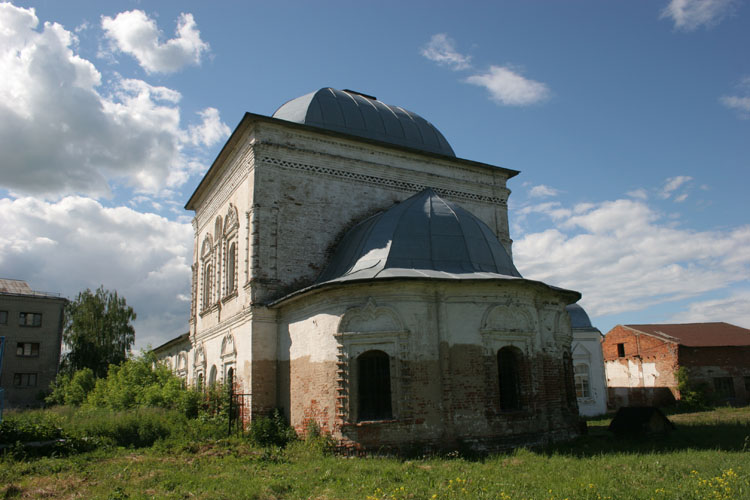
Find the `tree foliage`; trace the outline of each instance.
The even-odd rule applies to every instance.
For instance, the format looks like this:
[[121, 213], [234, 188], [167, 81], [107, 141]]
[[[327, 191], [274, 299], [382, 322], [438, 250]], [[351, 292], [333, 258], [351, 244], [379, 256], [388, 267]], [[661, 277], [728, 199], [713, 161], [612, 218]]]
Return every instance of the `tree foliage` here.
[[136, 319], [136, 313], [127, 304], [124, 298], [118, 296], [117, 292], [106, 290], [101, 286], [93, 293], [89, 288], [78, 294], [77, 298], [67, 305], [63, 339], [69, 350], [63, 358], [63, 371], [69, 374], [88, 367], [97, 378], [106, 376], [110, 365], [124, 362], [135, 339], [135, 333], [131, 322]]

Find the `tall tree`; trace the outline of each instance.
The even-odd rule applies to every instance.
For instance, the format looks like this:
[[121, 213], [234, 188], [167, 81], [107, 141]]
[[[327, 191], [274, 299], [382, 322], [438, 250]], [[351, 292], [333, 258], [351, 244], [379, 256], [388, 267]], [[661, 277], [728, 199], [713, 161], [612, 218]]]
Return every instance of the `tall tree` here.
[[76, 299], [67, 305], [63, 340], [69, 351], [64, 355], [62, 369], [66, 372], [71, 373], [84, 368], [90, 368], [97, 377], [106, 377], [109, 364], [119, 364], [127, 359], [127, 355], [135, 339], [135, 333], [131, 322], [137, 318], [132, 308], [127, 305], [125, 299], [118, 296], [117, 292], [106, 290], [101, 285], [94, 293], [89, 289], [79, 293]]

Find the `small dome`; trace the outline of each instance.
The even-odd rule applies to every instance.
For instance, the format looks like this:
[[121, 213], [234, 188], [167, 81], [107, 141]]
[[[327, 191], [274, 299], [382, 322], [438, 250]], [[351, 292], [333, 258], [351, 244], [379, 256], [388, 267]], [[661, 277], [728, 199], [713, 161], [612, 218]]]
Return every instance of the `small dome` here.
[[427, 189], [361, 222], [345, 234], [328, 266], [317, 280], [315, 284], [364, 279], [387, 278], [494, 279], [522, 278], [509, 255], [489, 227], [475, 216], [459, 206], [444, 200], [431, 189]]
[[373, 97], [348, 90], [338, 90], [330, 88], [324, 88], [315, 92], [296, 98], [284, 104], [273, 114], [274, 118], [285, 120], [411, 148], [456, 157], [450, 145], [438, 129], [418, 115], [399, 107], [386, 104]]
[[577, 304], [571, 304], [566, 307], [566, 311], [567, 310], [571, 320], [571, 327], [575, 329], [583, 329], [587, 328], [589, 329], [593, 327], [587, 314], [581, 306]]

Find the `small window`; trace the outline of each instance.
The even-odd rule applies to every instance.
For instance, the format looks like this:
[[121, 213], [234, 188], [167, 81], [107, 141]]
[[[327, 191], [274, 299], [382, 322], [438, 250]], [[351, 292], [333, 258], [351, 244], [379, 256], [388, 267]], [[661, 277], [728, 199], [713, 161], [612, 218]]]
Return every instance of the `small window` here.
[[0, 325], [7, 325], [8, 317], [8, 311], [0, 311]]
[[589, 367], [586, 363], [575, 364], [574, 371], [575, 376], [576, 396], [579, 398], [590, 398], [589, 371]]
[[498, 351], [497, 357], [500, 393], [500, 406], [501, 410], [506, 411], [521, 410], [520, 369], [520, 352], [511, 347], [504, 347]]
[[40, 313], [21, 312], [19, 315], [19, 326], [24, 326], [37, 327], [41, 326], [42, 318], [42, 314]]
[[715, 395], [718, 399], [723, 400], [732, 400], [735, 398], [734, 383], [732, 377], [717, 377], [713, 378]]
[[383, 420], [392, 418], [390, 367], [390, 357], [384, 351], [372, 350], [362, 354], [357, 358], [358, 378], [358, 420]]
[[17, 343], [17, 348], [16, 355], [22, 357], [35, 357], [39, 356], [39, 349], [40, 343], [23, 342]]
[[625, 347], [624, 343], [618, 343], [617, 346], [618, 357], [625, 357]]
[[14, 373], [14, 386], [19, 387], [35, 387], [37, 384], [37, 373]]

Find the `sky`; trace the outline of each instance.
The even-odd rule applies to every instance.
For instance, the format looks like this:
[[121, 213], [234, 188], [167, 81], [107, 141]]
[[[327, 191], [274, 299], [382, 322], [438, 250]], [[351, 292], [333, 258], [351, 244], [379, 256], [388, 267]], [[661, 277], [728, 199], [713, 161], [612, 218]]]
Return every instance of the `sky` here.
[[750, 4], [737, 0], [439, 2], [429, 1], [363, 3], [291, 1], [249, 2], [38, 0], [0, 4], [0, 277], [26, 280], [34, 290], [53, 292], [72, 299], [84, 288], [117, 290], [136, 311], [136, 349], [156, 346], [188, 330], [193, 228], [185, 204], [245, 111], [269, 116], [286, 101], [325, 87], [353, 89], [417, 113], [440, 129], [459, 157], [521, 171], [510, 182], [509, 214], [514, 260], [522, 276], [582, 292], [581, 304], [602, 333], [618, 324], [724, 321], [750, 328], [750, 44]]

